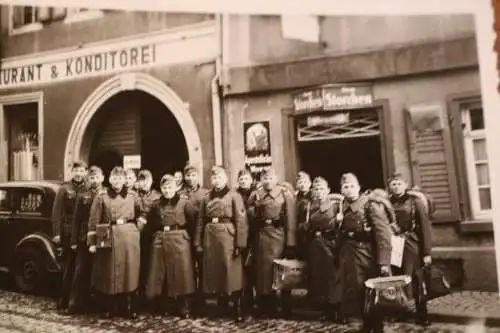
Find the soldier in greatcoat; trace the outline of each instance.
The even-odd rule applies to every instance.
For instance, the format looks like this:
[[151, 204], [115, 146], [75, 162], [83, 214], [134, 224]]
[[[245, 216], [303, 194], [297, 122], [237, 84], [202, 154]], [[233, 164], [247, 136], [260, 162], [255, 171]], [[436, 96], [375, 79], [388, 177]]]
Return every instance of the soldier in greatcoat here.
[[390, 192], [390, 200], [393, 206], [395, 212], [397, 224], [394, 228], [396, 234], [405, 238], [402, 266], [399, 273], [406, 275], [413, 276], [412, 282], [413, 296], [415, 300], [417, 315], [417, 320], [420, 324], [425, 326], [429, 325], [426, 300], [422, 297], [421, 285], [419, 279], [414, 275], [423, 265], [428, 266], [432, 263], [431, 252], [432, 247], [431, 234], [431, 227], [425, 204], [420, 197], [412, 195], [408, 188], [408, 184], [400, 173], [396, 173], [391, 176], [388, 183]]
[[[187, 230], [189, 235], [193, 238], [200, 209], [201, 204], [208, 190], [200, 185], [200, 174], [197, 167], [188, 163], [184, 169], [184, 178], [183, 187], [178, 191], [180, 196], [187, 198], [186, 211], [187, 209]], [[201, 269], [202, 261], [199, 256], [194, 256], [193, 260], [195, 261], [195, 276], [197, 288], [194, 299], [193, 305], [196, 310], [201, 310], [203, 306], [204, 298], [201, 282]], [[176, 186], [178, 186], [181, 182], [176, 178]]]
[[148, 219], [154, 232], [151, 254], [151, 263], [146, 291], [148, 299], [156, 299], [156, 308], [162, 314], [165, 309], [165, 298], [172, 299], [176, 302], [178, 314], [183, 318], [189, 318], [189, 298], [196, 290], [193, 255], [192, 251], [191, 236], [187, 229], [188, 225], [187, 196], [182, 196], [176, 191], [177, 185], [173, 175], [164, 175], [160, 182], [162, 196], [155, 202]]
[[[254, 192], [249, 199], [249, 205], [252, 212], [254, 227], [258, 229], [255, 251], [256, 292], [258, 299], [258, 306], [261, 314], [271, 314], [275, 312], [277, 304], [276, 295], [272, 287], [273, 281], [273, 263], [274, 259], [291, 258], [296, 257], [297, 233], [297, 224], [295, 200], [293, 195], [286, 187], [278, 185], [276, 172], [272, 167], [262, 173], [262, 188]], [[284, 289], [281, 293], [282, 312], [287, 318], [291, 313], [291, 292]]]
[[90, 310], [89, 306], [90, 286], [92, 267], [92, 255], [88, 252], [87, 239], [88, 225], [90, 212], [90, 208], [95, 197], [104, 191], [102, 184], [104, 180], [104, 176], [102, 170], [96, 166], [90, 166], [88, 176], [88, 191], [81, 194], [77, 199], [72, 227], [71, 238], [71, 247], [73, 251], [76, 251], [75, 270], [69, 302], [69, 313], [78, 313]]
[[[125, 186], [126, 173], [122, 167], [114, 167], [109, 176], [110, 187], [103, 193], [96, 196], [91, 207], [87, 238], [90, 253], [95, 253], [92, 278], [92, 287], [103, 296], [103, 301], [107, 310], [105, 315], [110, 316], [115, 314], [117, 310], [129, 318], [135, 317], [133, 305], [133, 293], [137, 290], [139, 282], [140, 238], [140, 232], [146, 223], [146, 219], [141, 213], [141, 207], [136, 194], [131, 194]], [[108, 239], [111, 246], [104, 246]]]
[[[342, 213], [337, 217], [341, 224], [340, 253], [339, 271], [342, 291], [342, 310], [345, 315], [356, 317], [363, 314], [365, 288], [364, 283], [367, 279], [383, 275], [390, 275], [391, 243], [391, 232], [385, 208], [380, 202], [372, 201], [366, 194], [360, 194], [360, 186], [357, 177], [351, 173], [347, 173], [341, 176], [341, 191], [345, 198]], [[365, 328], [369, 324], [367, 318], [363, 318]]]
[[245, 205], [245, 209], [247, 210], [247, 216], [249, 229], [248, 233], [247, 248], [244, 254], [244, 282], [245, 286], [244, 291], [245, 306], [249, 311], [253, 309], [254, 303], [255, 270], [253, 263], [253, 258], [256, 239], [256, 232], [253, 222], [253, 217], [249, 208], [249, 199], [252, 192], [256, 190], [253, 184], [253, 177], [249, 169], [246, 168], [239, 171], [237, 176], [238, 178], [237, 191], [241, 196]]
[[306, 257], [309, 276], [308, 294], [315, 305], [319, 308], [325, 310], [326, 317], [342, 324], [343, 320], [340, 311], [340, 304], [341, 296], [340, 281], [338, 271], [338, 249], [337, 244], [339, 229], [337, 218], [340, 207], [340, 196], [335, 197], [330, 194], [330, 189], [327, 181], [321, 177], [314, 178], [312, 193], [312, 200], [309, 206], [308, 217], [305, 221], [299, 224], [299, 229], [303, 232], [308, 235], [307, 243], [308, 249]]
[[[297, 175], [296, 184], [296, 189], [295, 196], [296, 200], [297, 218], [297, 222], [299, 225], [304, 223], [308, 217], [310, 206], [312, 200], [311, 181], [310, 175], [304, 171], [300, 171]], [[307, 253], [308, 245], [307, 243], [309, 234], [304, 234], [299, 228], [298, 235], [298, 257], [305, 260], [307, 257]]]
[[[143, 169], [139, 171], [137, 179], [137, 191], [138, 197], [141, 207], [141, 212], [145, 215], [149, 214], [154, 202], [160, 198], [161, 194], [156, 190], [152, 189], [153, 179], [152, 173], [148, 169]], [[141, 249], [140, 272], [138, 296], [141, 303], [145, 302], [145, 291], [151, 254], [150, 252], [152, 243], [153, 231], [150, 224], [146, 224], [141, 233]]]
[[86, 163], [82, 161], [77, 161], [72, 164], [71, 171], [71, 180], [62, 184], [57, 193], [55, 199], [52, 213], [53, 221], [53, 242], [61, 245], [63, 258], [62, 267], [63, 272], [61, 293], [59, 301], [57, 306], [59, 310], [68, 310], [69, 302], [75, 267], [76, 252], [71, 249], [71, 237], [72, 223], [74, 219], [74, 214], [77, 198], [81, 193], [85, 193], [88, 189], [86, 178], [88, 172]]
[[246, 210], [241, 196], [235, 191], [229, 188], [227, 174], [223, 167], [216, 166], [211, 169], [211, 178], [212, 188], [205, 196], [202, 202], [197, 224], [194, 242], [197, 252], [203, 253], [202, 276], [202, 287], [205, 294], [218, 294], [220, 305], [226, 306], [228, 297], [233, 299], [235, 318], [239, 321], [243, 319], [242, 306], [243, 272], [242, 255], [247, 247], [248, 233]]

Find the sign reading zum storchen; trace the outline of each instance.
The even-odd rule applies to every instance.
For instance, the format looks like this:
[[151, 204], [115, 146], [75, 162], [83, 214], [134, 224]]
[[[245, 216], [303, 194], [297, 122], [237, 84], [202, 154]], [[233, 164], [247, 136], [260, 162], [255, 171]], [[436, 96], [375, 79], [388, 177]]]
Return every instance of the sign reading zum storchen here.
[[53, 83], [74, 79], [78, 79], [155, 66], [203, 61], [213, 58], [216, 54], [215, 32], [213, 24], [205, 24], [179, 31], [167, 31], [146, 36], [130, 37], [124, 41], [111, 41], [92, 44], [57, 53], [34, 54], [27, 57], [15, 59], [5, 59], [2, 63], [0, 71], [0, 89], [9, 89], [26, 86]]

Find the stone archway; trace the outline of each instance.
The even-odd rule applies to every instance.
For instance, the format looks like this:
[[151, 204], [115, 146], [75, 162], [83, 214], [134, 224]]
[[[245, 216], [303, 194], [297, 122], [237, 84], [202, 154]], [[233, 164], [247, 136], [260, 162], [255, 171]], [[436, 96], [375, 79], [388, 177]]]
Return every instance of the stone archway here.
[[203, 184], [203, 163], [201, 147], [201, 142], [196, 125], [189, 112], [188, 107], [172, 89], [159, 80], [145, 73], [126, 73], [114, 77], [104, 82], [88, 97], [79, 110], [74, 120], [69, 133], [64, 154], [64, 178], [69, 180], [72, 161], [79, 159], [85, 159], [83, 155], [83, 139], [90, 121], [104, 103], [114, 95], [124, 91], [139, 90], [147, 93], [155, 97], [165, 105], [167, 110], [173, 114], [184, 134], [188, 152], [189, 161], [200, 169], [200, 180]]

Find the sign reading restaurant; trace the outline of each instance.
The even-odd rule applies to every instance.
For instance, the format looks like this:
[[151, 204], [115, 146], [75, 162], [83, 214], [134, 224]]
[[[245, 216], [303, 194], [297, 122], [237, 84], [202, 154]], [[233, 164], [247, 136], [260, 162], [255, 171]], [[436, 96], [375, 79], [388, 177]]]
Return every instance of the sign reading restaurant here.
[[295, 112], [310, 112], [324, 110], [326, 111], [352, 109], [372, 106], [374, 100], [371, 86], [367, 85], [325, 85], [318, 88], [301, 92], [293, 96], [294, 108]]
[[[214, 40], [214, 26], [207, 26], [179, 31], [166, 31], [154, 33], [125, 40], [113, 40], [75, 47], [70, 50], [63, 50], [58, 53], [50, 52], [5, 59], [1, 62], [0, 73], [0, 89], [9, 89], [35, 85], [54, 83], [67, 80], [77, 79], [145, 68], [161, 65], [177, 64], [196, 61], [206, 61], [207, 54], [216, 54], [216, 44]], [[193, 49], [201, 49], [205, 52], [192, 52]]]

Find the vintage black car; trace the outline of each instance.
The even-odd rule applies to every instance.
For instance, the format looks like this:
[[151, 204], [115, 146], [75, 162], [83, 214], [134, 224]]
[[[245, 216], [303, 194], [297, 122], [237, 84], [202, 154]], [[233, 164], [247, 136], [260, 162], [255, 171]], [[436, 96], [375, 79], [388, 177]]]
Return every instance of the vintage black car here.
[[51, 275], [60, 273], [61, 269], [59, 262], [59, 249], [52, 241], [53, 236], [52, 221], [52, 208], [55, 197], [61, 183], [46, 181], [12, 181], [0, 183], [0, 271], [9, 272], [13, 276], [17, 286], [21, 291], [31, 293], [45, 289]]

